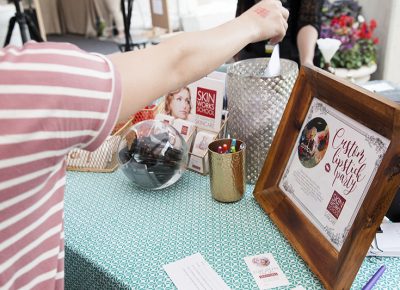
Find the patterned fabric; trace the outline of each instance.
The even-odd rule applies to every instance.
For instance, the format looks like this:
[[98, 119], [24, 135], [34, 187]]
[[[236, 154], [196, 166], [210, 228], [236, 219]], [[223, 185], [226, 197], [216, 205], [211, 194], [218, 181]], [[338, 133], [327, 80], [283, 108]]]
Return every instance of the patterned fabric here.
[[[200, 252], [231, 289], [258, 289], [256, 284], [244, 261], [243, 257], [264, 253], [272, 253], [290, 282], [290, 286], [279, 289], [291, 289], [300, 284], [306, 289], [323, 289], [319, 281], [259, 206], [252, 196], [253, 186], [247, 185], [247, 190], [243, 199], [235, 203], [221, 203], [212, 199], [210, 191], [209, 177], [187, 171], [175, 185], [159, 191], [150, 191], [137, 188], [126, 179], [121, 171], [110, 174], [68, 172], [65, 199], [66, 267], [66, 289], [177, 289], [164, 271], [162, 266], [195, 253]], [[352, 289], [360, 289], [383, 263], [388, 268], [373, 289], [400, 289], [400, 258], [366, 258], [353, 284]]]
[[22, 49], [10, 46], [0, 50], [0, 214], [0, 289], [62, 289], [64, 285], [64, 255], [63, 204], [65, 181], [65, 156], [72, 148], [79, 147], [94, 151], [111, 132], [118, 113], [120, 98], [120, 86], [110, 62], [104, 57], [88, 54], [69, 44], [28, 42]]

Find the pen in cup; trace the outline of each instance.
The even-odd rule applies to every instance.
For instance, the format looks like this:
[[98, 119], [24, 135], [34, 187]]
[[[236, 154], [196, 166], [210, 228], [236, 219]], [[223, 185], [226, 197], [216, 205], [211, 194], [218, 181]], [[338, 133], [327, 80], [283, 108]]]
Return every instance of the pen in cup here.
[[221, 153], [227, 153], [228, 151], [228, 146], [225, 142], [222, 146], [223, 152]]
[[[237, 152], [236, 145], [236, 139], [232, 139], [230, 145], [226, 144], [228, 143], [223, 143], [222, 146], [218, 146], [217, 151], [217, 153], [222, 154], [231, 153], [235, 153]], [[243, 148], [243, 146], [241, 146], [240, 150], [244, 149]]]

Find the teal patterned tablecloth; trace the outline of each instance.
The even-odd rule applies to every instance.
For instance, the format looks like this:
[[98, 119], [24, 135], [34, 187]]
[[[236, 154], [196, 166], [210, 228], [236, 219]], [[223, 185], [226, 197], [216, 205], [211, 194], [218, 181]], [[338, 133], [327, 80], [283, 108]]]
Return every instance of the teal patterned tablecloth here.
[[[297, 284], [307, 289], [323, 289], [319, 281], [255, 201], [252, 195], [253, 186], [248, 185], [244, 198], [240, 202], [225, 204], [213, 200], [210, 193], [208, 176], [203, 176], [187, 171], [175, 185], [161, 191], [149, 191], [138, 188], [129, 182], [119, 170], [113, 173], [90, 173], [68, 172], [65, 199], [65, 238], [66, 242], [65, 267], [65, 277], [66, 289], [176, 289], [161, 266], [198, 252], [202, 254], [214, 270], [218, 273], [231, 289], [258, 289], [256, 283], [248, 270], [243, 258], [247, 256], [265, 253], [272, 253], [290, 282], [290, 286], [280, 289], [293, 289]], [[388, 268], [373, 289], [400, 289], [400, 258], [385, 258], [367, 257], [362, 265], [351, 289], [360, 289], [382, 264]]]

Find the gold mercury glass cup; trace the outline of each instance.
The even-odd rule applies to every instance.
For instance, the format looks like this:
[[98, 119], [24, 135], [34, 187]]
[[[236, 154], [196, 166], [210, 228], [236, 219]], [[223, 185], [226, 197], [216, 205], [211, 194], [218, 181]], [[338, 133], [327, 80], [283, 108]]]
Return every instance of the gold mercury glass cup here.
[[218, 153], [218, 147], [226, 144], [228, 149], [232, 147], [232, 139], [218, 139], [209, 144], [208, 151], [210, 170], [210, 184], [212, 196], [215, 200], [222, 202], [234, 202], [239, 200], [243, 197], [245, 190], [246, 183], [245, 160], [245, 144], [240, 140], [236, 140], [235, 152], [231, 153]]

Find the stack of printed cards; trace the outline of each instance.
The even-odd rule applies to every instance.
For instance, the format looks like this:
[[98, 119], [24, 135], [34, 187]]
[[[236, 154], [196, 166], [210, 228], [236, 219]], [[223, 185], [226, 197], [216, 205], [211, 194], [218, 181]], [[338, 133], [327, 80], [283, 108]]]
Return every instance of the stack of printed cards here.
[[196, 136], [190, 157], [188, 167], [189, 168], [202, 174], [206, 174], [209, 172], [208, 153], [208, 146], [217, 136], [217, 134], [212, 132], [206, 131], [199, 131]]

